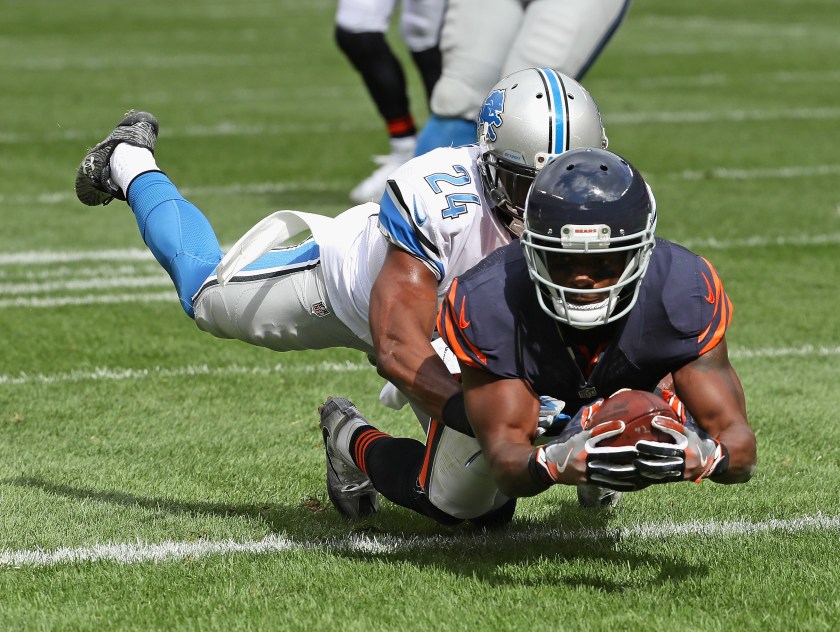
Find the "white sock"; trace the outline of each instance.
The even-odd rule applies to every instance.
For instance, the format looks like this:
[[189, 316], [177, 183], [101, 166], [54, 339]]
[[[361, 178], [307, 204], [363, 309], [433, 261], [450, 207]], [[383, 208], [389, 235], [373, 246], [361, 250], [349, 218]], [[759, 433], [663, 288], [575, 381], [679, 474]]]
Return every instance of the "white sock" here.
[[407, 158], [412, 158], [416, 147], [417, 140], [416, 136], [406, 136], [408, 137], [392, 138], [390, 140], [391, 155], [407, 156]]
[[131, 181], [140, 174], [149, 171], [159, 171], [153, 155], [148, 149], [134, 146], [127, 143], [120, 143], [114, 150], [110, 159], [111, 179], [125, 194]]
[[354, 463], [350, 450], [350, 442], [353, 434], [358, 428], [370, 424], [365, 419], [359, 418], [354, 418], [346, 423], [339, 431], [334, 445], [341, 451], [343, 457], [349, 460], [350, 463]]

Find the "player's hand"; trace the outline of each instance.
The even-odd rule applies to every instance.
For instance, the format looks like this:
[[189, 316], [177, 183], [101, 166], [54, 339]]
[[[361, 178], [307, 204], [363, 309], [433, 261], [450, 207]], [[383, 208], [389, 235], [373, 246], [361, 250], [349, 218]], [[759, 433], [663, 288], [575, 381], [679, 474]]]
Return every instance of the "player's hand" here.
[[396, 410], [399, 410], [408, 404], [408, 400], [402, 392], [391, 382], [386, 382], [381, 391], [379, 397], [380, 403], [386, 407]]
[[539, 396], [540, 406], [538, 420], [537, 437], [544, 441], [551, 437], [556, 437], [561, 433], [571, 419], [570, 416], [562, 412], [565, 402], [549, 396]]
[[543, 453], [537, 455], [538, 463], [544, 467], [553, 481], [557, 483], [576, 485], [590, 483], [620, 491], [632, 491], [639, 487], [638, 483], [631, 479], [638, 479], [638, 473], [632, 461], [638, 456], [634, 446], [616, 447], [599, 447], [599, 442], [624, 432], [625, 425], [623, 421], [615, 420], [601, 423], [591, 428], [583, 430], [563, 440], [556, 440], [539, 449]]
[[634, 464], [640, 475], [651, 483], [661, 483], [686, 480], [693, 480], [699, 482], [715, 473], [718, 468], [725, 468], [728, 457], [725, 447], [718, 441], [701, 430], [695, 430], [679, 422], [663, 417], [657, 417], [652, 422], [652, 426], [674, 438], [674, 443], [641, 440], [637, 442], [635, 447], [639, 455]]

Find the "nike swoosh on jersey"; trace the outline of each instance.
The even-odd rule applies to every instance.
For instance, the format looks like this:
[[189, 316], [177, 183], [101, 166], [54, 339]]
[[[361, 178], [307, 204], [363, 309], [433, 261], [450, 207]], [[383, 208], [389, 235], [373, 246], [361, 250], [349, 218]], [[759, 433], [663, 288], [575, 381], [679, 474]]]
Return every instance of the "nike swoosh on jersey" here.
[[428, 217], [424, 212], [422, 219], [419, 213], [416, 202], [416, 196], [413, 200], [413, 209], [414, 219], [418, 226], [422, 226], [427, 222]]
[[470, 326], [471, 321], [465, 321], [463, 313], [465, 308], [465, 298], [467, 297], [462, 297], [461, 307], [458, 314], [458, 325], [459, 329], [464, 329]]
[[707, 286], [708, 294], [704, 297], [707, 303], [714, 304], [716, 299], [715, 294], [713, 290], [712, 285], [709, 280], [705, 273], [706, 272], [700, 272]]

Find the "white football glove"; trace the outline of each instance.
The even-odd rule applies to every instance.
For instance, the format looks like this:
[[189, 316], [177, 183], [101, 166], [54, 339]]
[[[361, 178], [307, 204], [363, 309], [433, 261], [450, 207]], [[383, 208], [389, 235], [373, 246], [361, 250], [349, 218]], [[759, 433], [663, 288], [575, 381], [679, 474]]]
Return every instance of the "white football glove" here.
[[405, 396], [395, 385], [387, 381], [381, 390], [379, 397], [380, 403], [386, 407], [396, 410], [402, 409], [408, 403], [408, 399]]
[[563, 430], [571, 419], [570, 416], [562, 412], [566, 402], [550, 396], [539, 396], [540, 406], [538, 417], [538, 426], [535, 441], [540, 440], [541, 443], [545, 443], [549, 438], [558, 436]]
[[653, 483], [663, 483], [688, 479], [697, 482], [714, 474], [724, 473], [728, 460], [728, 453], [721, 443], [701, 430], [699, 432], [681, 423], [666, 417], [657, 417], [652, 420], [652, 426], [672, 437], [676, 443], [668, 443], [643, 440], [636, 442], [636, 449], [640, 456], [635, 462], [635, 466], [641, 476]]
[[634, 446], [614, 447], [599, 447], [599, 442], [622, 433], [625, 428], [624, 421], [614, 420], [599, 424], [589, 429], [583, 430], [564, 440], [555, 440], [539, 448], [536, 456], [537, 464], [547, 472], [549, 478], [556, 483], [562, 483], [578, 485], [584, 481], [575, 478], [575, 472], [587, 482], [619, 491], [632, 491], [638, 488], [638, 484], [629, 479], [639, 477], [632, 460], [638, 456]]

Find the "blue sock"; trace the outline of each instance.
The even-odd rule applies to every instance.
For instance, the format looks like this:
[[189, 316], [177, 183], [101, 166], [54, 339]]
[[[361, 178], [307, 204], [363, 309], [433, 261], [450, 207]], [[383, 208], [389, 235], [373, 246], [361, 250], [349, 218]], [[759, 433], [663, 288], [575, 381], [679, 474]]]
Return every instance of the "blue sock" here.
[[477, 124], [471, 120], [459, 118], [443, 118], [432, 114], [419, 135], [415, 152], [415, 157], [440, 147], [454, 147], [477, 143]]
[[212, 274], [222, 257], [221, 249], [217, 238], [209, 222], [199, 209], [182, 197], [166, 175], [160, 172], [143, 173], [133, 180], [128, 190], [127, 200], [134, 213], [144, 241], [156, 259], [167, 272], [175, 285], [182, 307], [190, 317], [194, 318], [192, 297], [207, 277]]

